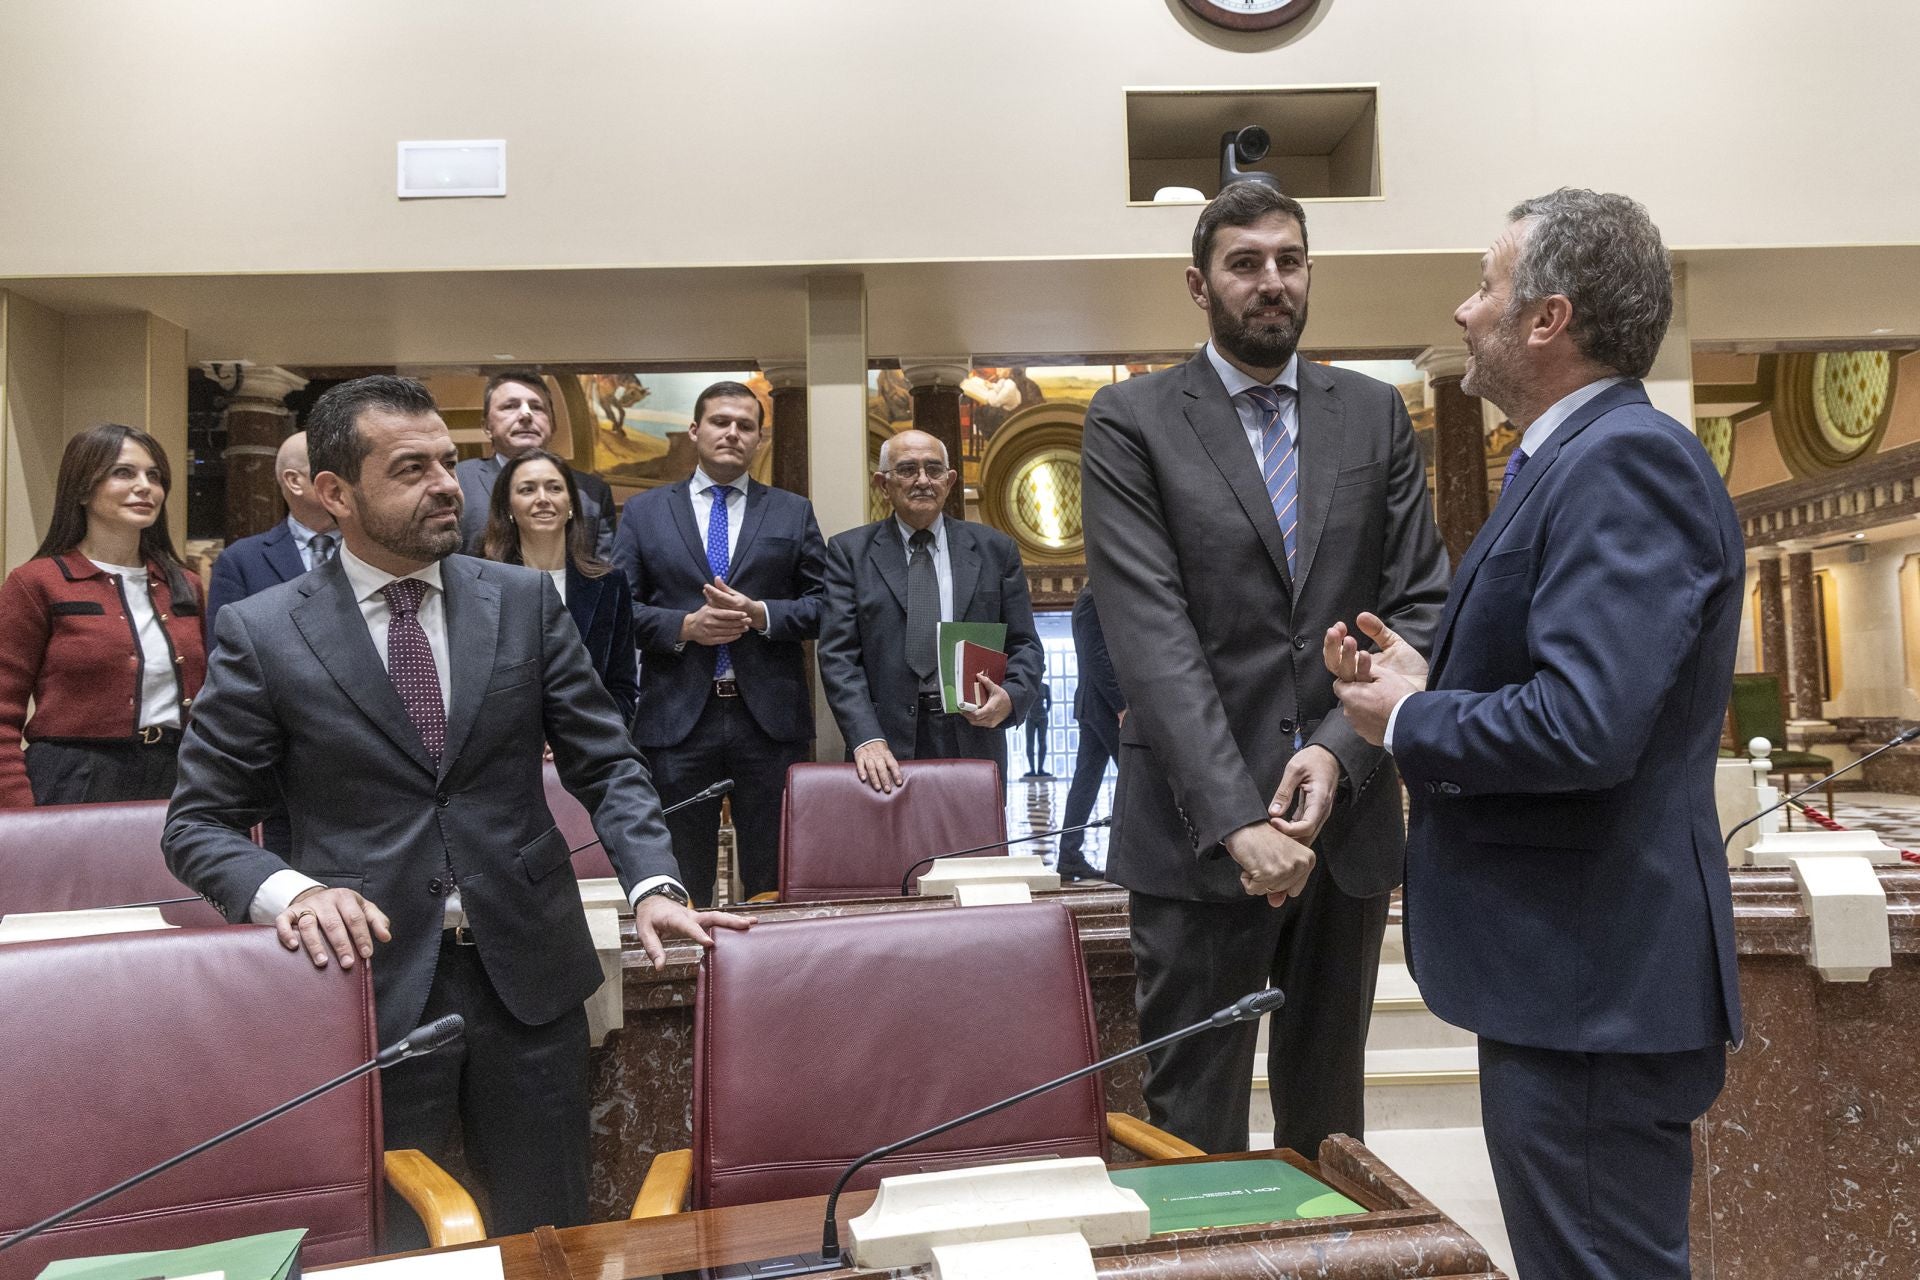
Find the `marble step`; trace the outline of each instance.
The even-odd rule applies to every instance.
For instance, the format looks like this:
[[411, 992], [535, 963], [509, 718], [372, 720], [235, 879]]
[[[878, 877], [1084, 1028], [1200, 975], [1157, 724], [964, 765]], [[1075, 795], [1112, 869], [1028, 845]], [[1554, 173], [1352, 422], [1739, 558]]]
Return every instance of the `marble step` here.
[[1383, 963], [1380, 970], [1366, 1046], [1371, 1050], [1386, 1050], [1473, 1046], [1477, 1039], [1472, 1033], [1442, 1021], [1427, 1008], [1414, 981], [1404, 965]]
[[[1368, 1130], [1477, 1128], [1480, 1124], [1477, 1048], [1472, 1045], [1393, 1049], [1369, 1049], [1366, 1054], [1366, 1117]], [[1250, 1130], [1270, 1134], [1274, 1123], [1263, 1058], [1256, 1067], [1249, 1119]]]

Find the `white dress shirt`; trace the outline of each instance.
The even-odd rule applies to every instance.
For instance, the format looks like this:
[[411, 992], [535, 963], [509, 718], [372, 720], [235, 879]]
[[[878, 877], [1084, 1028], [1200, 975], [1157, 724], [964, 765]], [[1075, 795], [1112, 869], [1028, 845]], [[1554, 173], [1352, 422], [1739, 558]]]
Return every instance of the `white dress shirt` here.
[[[696, 466], [688, 491], [702, 547], [706, 546], [709, 535], [713, 501], [710, 491], [720, 484], [706, 474], [703, 468]], [[747, 478], [744, 473], [724, 486], [727, 490], [726, 503], [728, 515], [727, 544], [730, 567], [737, 548], [747, 495]]]
[[295, 542], [304, 567], [309, 571], [316, 567], [313, 545], [314, 539], [324, 536], [334, 539], [336, 554], [338, 550], [340, 535], [335, 531], [330, 531], [324, 535], [308, 527], [290, 514], [285, 521]]
[[[1568, 394], [1552, 405], [1526, 429], [1518, 446], [1531, 460], [1545, 447], [1554, 433], [1582, 406], [1607, 389], [1625, 380], [1622, 376], [1613, 376], [1591, 382]], [[1393, 747], [1394, 729], [1400, 709], [1413, 694], [1406, 694], [1398, 700], [1390, 712], [1383, 738], [1383, 747], [1391, 753]]]
[[122, 566], [91, 560], [102, 571], [120, 578], [120, 588], [142, 657], [141, 700], [137, 727], [177, 728], [181, 726], [180, 707], [181, 692], [171, 646], [152, 603], [149, 572], [145, 566]]
[[1293, 355], [1271, 383], [1262, 384], [1227, 361], [1210, 340], [1205, 349], [1209, 361], [1225, 387], [1238, 416], [1258, 467], [1264, 463], [1263, 436], [1267, 411], [1243, 393], [1250, 388], [1263, 385], [1286, 389], [1290, 394], [1282, 396], [1282, 424], [1292, 446], [1298, 443], [1298, 383], [1299, 355]]

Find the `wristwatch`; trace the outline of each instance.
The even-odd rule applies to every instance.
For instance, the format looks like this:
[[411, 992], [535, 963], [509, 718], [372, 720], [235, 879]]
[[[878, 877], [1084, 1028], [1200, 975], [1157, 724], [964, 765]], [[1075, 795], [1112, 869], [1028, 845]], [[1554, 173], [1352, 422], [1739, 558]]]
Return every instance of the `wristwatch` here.
[[633, 905], [637, 908], [640, 902], [655, 896], [666, 896], [685, 908], [691, 905], [690, 895], [679, 885], [671, 881], [664, 881], [644, 891], [635, 900]]

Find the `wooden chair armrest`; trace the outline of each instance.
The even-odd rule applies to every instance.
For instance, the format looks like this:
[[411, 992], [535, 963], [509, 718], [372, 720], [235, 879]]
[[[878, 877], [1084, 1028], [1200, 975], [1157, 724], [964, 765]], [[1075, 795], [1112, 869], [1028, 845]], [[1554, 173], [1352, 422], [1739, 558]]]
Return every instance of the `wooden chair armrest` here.
[[678, 1214], [686, 1211], [692, 1175], [692, 1149], [678, 1149], [658, 1153], [651, 1163], [629, 1217], [635, 1219]]
[[420, 1150], [398, 1149], [384, 1152], [384, 1168], [387, 1182], [419, 1216], [426, 1230], [430, 1244], [435, 1248], [481, 1241], [487, 1237], [479, 1210], [471, 1195], [449, 1174]]
[[1107, 1116], [1108, 1134], [1115, 1142], [1150, 1160], [1173, 1159], [1204, 1156], [1207, 1152], [1130, 1114], [1109, 1112]]
[[747, 901], [751, 903], [776, 903], [780, 901], [779, 893], [772, 891], [751, 896]]

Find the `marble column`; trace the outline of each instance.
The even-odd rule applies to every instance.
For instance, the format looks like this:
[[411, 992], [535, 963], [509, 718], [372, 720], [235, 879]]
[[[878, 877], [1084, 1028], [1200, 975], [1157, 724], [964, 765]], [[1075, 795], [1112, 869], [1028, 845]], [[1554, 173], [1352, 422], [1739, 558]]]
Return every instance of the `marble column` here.
[[[963, 357], [924, 358], [902, 359], [902, 369], [909, 382], [913, 403], [914, 427], [934, 436], [945, 444], [951, 465], [963, 471], [963, 456], [960, 426], [960, 384], [968, 375], [971, 364]], [[964, 473], [951, 488], [946, 507], [946, 514], [955, 518], [965, 518]]]
[[1789, 652], [1787, 636], [1787, 614], [1783, 583], [1782, 550], [1775, 545], [1756, 549], [1756, 564], [1761, 652], [1757, 656], [1756, 669], [1773, 673], [1785, 678], [1789, 669]]
[[761, 368], [771, 387], [772, 411], [772, 482], [775, 486], [806, 496], [809, 490], [808, 398], [804, 358], [761, 361]]
[[[307, 379], [275, 366], [240, 366], [238, 383], [230, 393], [223, 421], [227, 435], [225, 535], [228, 542], [268, 530], [284, 516], [274, 466], [278, 447], [292, 431], [294, 416], [283, 400], [287, 394], [305, 387]], [[235, 366], [222, 364], [201, 366], [219, 385], [226, 386], [235, 376]]]
[[1435, 468], [1435, 499], [1437, 523], [1452, 565], [1456, 567], [1489, 514], [1486, 448], [1482, 401], [1460, 389], [1466, 361], [1465, 347], [1429, 347], [1414, 361], [1426, 376], [1428, 402], [1434, 409], [1433, 461]]
[[1792, 677], [1791, 684], [1790, 717], [1795, 722], [1821, 723], [1823, 715], [1818, 627], [1810, 543], [1802, 540], [1783, 541], [1789, 604], [1788, 622]]

